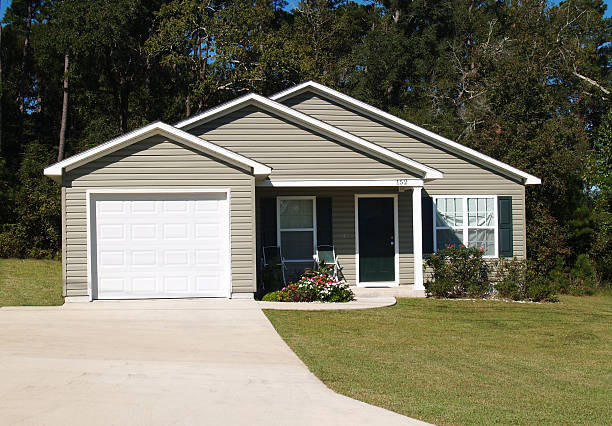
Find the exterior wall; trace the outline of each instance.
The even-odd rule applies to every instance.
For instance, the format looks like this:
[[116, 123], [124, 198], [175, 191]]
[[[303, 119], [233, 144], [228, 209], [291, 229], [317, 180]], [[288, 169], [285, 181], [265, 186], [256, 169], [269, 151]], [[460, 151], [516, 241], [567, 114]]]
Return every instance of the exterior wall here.
[[[256, 193], [258, 209], [257, 214], [257, 237], [259, 241], [261, 234], [261, 213], [259, 200], [264, 197], [287, 196], [309, 196], [330, 197], [332, 201], [332, 230], [334, 246], [345, 278], [350, 285], [356, 285], [355, 230], [355, 194], [373, 194], [380, 193], [381, 195], [398, 194], [399, 247], [400, 257], [400, 285], [413, 285], [413, 246], [412, 223], [412, 194], [410, 190], [398, 193], [396, 188], [336, 188], [311, 190], [303, 189], [289, 189], [257, 188]], [[261, 254], [261, 250], [258, 242], [258, 259]]]
[[254, 177], [242, 170], [220, 162], [200, 152], [161, 137], [151, 137], [72, 170], [64, 175], [62, 184], [64, 244], [63, 248], [65, 271], [65, 296], [87, 296], [86, 203], [86, 190], [93, 188], [230, 188], [231, 194], [231, 236], [232, 292], [255, 292], [255, 284], [254, 189]]
[[415, 177], [414, 173], [386, 164], [328, 138], [289, 122], [279, 117], [252, 106], [248, 106], [237, 111], [188, 130], [189, 132], [218, 145], [226, 148], [259, 162], [267, 165], [273, 169], [270, 178], [283, 179], [346, 179]]
[[525, 203], [525, 190], [524, 185], [459, 157], [384, 124], [339, 104], [312, 93], [306, 92], [285, 100], [284, 104], [313, 117], [356, 135], [440, 171], [444, 173], [444, 178], [425, 183], [425, 191], [431, 195], [493, 195], [512, 196], [513, 216], [513, 251], [515, 256], [522, 257], [526, 256]]

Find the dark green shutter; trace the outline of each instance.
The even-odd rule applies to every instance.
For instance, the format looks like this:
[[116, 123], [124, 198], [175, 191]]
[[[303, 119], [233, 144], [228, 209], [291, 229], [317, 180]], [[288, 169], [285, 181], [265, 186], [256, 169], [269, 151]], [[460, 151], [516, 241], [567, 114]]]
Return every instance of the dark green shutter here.
[[512, 197], [508, 196], [500, 196], [498, 199], [498, 220], [499, 254], [505, 257], [513, 258], [513, 231], [512, 208]]
[[275, 197], [261, 198], [261, 230], [262, 234], [261, 236], [262, 246], [266, 247], [269, 246], [277, 246], [277, 222], [276, 199]]
[[423, 255], [428, 255], [433, 253], [433, 200], [427, 193], [423, 192], [423, 196], [421, 200], [422, 218], [422, 247]]
[[333, 246], [332, 229], [332, 202], [331, 198], [325, 197], [317, 197], [316, 201], [317, 227], [317, 245], [326, 245]]

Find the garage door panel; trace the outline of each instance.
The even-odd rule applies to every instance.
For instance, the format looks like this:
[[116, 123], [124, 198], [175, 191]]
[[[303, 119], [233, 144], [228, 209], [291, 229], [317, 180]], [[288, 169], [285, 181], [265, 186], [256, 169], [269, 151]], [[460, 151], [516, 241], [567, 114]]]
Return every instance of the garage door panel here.
[[101, 299], [200, 297], [228, 297], [230, 287], [229, 264], [229, 204], [225, 193], [207, 194], [104, 194], [94, 199], [95, 228], [93, 248], [97, 265], [94, 277], [95, 294]]

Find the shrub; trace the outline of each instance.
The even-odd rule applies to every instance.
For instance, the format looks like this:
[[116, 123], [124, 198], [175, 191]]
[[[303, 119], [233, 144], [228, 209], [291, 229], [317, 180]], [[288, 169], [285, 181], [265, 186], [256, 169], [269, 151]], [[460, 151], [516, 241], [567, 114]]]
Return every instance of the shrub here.
[[279, 291], [275, 291], [268, 293], [263, 296], [262, 301], [276, 302], [283, 301], [285, 295], [284, 294], [280, 289]]
[[558, 302], [559, 300], [556, 293], [556, 286], [552, 281], [540, 275], [535, 275], [526, 281], [526, 285], [524, 292], [523, 300], [527, 300], [535, 302]]
[[556, 285], [554, 281], [542, 275], [533, 264], [521, 259], [507, 259], [502, 257], [495, 263], [495, 274], [496, 278], [494, 289], [499, 297], [514, 300], [528, 300], [536, 302], [543, 301], [555, 302], [559, 300], [556, 295]]
[[502, 257], [495, 263], [495, 283], [494, 287], [499, 297], [515, 300], [523, 300], [526, 286], [527, 272], [527, 265], [525, 261], [514, 258], [512, 260]]
[[595, 292], [597, 285], [595, 274], [591, 260], [588, 255], [582, 254], [578, 256], [574, 266], [571, 270], [569, 276], [569, 280], [570, 284], [567, 290], [568, 294], [579, 295], [591, 295]]
[[462, 245], [458, 247], [450, 246], [435, 253], [425, 263], [432, 270], [431, 277], [425, 284], [426, 291], [428, 296], [448, 298], [473, 297], [484, 297], [489, 293], [488, 266], [483, 258], [484, 250], [477, 248], [469, 248]]

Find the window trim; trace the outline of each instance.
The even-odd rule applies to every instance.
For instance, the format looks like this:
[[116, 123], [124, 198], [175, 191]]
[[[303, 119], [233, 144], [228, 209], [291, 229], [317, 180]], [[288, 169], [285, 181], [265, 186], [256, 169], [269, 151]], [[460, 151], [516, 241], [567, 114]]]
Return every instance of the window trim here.
[[[294, 232], [312, 232], [313, 236], [313, 256], [309, 259], [284, 259], [284, 262], [289, 263], [301, 263], [314, 261], [317, 254], [317, 238], [316, 203], [316, 196], [277, 196], [277, 204], [276, 208], [277, 220], [277, 239], [278, 247], [282, 256], [281, 234], [283, 231]], [[313, 216], [312, 214], [313, 222], [312, 228], [281, 228], [280, 209], [281, 201], [286, 200], [312, 200]]]
[[[499, 234], [498, 211], [498, 195], [484, 194], [471, 194], [469, 195], [444, 195], [432, 196], [433, 226], [433, 243], [434, 253], [438, 251], [437, 242], [437, 230], [440, 229], [462, 230], [463, 234], [462, 244], [468, 247], [468, 239], [469, 229], [493, 229], [494, 233], [494, 245], [495, 249], [493, 255], [483, 255], [484, 258], [499, 258]], [[438, 227], [437, 222], [437, 199], [448, 199], [450, 198], [461, 199], [463, 208], [463, 225], [459, 227], [447, 226]], [[493, 199], [494, 222], [493, 226], [469, 226], [468, 221], [468, 199], [477, 198]]]

